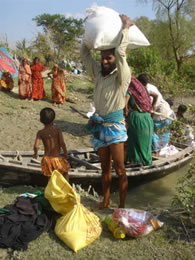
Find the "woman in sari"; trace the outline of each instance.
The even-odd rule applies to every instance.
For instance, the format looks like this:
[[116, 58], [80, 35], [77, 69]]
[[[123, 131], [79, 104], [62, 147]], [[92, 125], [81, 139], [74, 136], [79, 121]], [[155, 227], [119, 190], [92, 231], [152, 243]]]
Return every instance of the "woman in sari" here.
[[52, 77], [52, 83], [51, 90], [52, 102], [55, 104], [63, 104], [65, 101], [65, 94], [66, 88], [65, 79], [65, 75], [63, 70], [59, 68], [60, 67], [56, 64], [55, 64], [52, 71], [48, 73], [48, 75], [51, 79]]
[[31, 97], [31, 70], [29, 64], [28, 66], [28, 61], [25, 57], [22, 61], [21, 65], [19, 67], [18, 83], [19, 87], [19, 97], [26, 100]]
[[[127, 162], [138, 165], [152, 165], [152, 143], [153, 125], [153, 121], [150, 113], [152, 110], [152, 105], [154, 106], [157, 100], [157, 95], [154, 93], [148, 93], [146, 89], [136, 78], [132, 76], [132, 79], [127, 92], [126, 97], [126, 110], [128, 102], [131, 110], [128, 114], [127, 122], [128, 126], [127, 132], [128, 136], [127, 145]], [[150, 99], [150, 95], [153, 96], [153, 104], [151, 104]]]
[[1, 90], [8, 92], [10, 92], [12, 90], [14, 86], [14, 82], [12, 77], [10, 73], [11, 72], [6, 71], [5, 70], [2, 74], [1, 78], [0, 83]]
[[168, 129], [168, 125], [170, 125], [172, 121], [169, 118], [173, 117], [173, 112], [168, 102], [165, 101], [162, 95], [159, 91], [157, 87], [153, 85], [148, 82], [148, 79], [146, 74], [141, 74], [138, 76], [138, 80], [145, 86], [148, 91], [149, 92], [153, 92], [157, 94], [158, 99], [153, 109], [153, 113], [152, 118], [153, 118], [154, 128], [152, 140], [152, 150], [153, 154], [158, 156], [160, 152], [160, 150], [169, 144], [170, 136], [170, 130]]
[[39, 100], [44, 98], [45, 97], [44, 84], [44, 83], [41, 72], [45, 69], [45, 65], [44, 67], [40, 62], [40, 59], [37, 57], [35, 57], [32, 64], [31, 63], [30, 69], [31, 67], [32, 77], [32, 94], [31, 101], [35, 100]]

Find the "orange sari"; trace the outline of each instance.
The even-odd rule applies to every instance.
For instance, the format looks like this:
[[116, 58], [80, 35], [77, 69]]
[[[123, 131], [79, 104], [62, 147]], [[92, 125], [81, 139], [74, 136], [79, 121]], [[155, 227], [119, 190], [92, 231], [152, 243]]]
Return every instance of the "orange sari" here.
[[39, 63], [36, 64], [32, 63], [30, 67], [31, 67], [32, 75], [32, 99], [39, 100], [44, 98], [45, 97], [44, 84], [41, 73], [45, 68], [46, 67]]
[[52, 100], [54, 103], [58, 103], [58, 104], [66, 102], [65, 101], [65, 93], [66, 89], [65, 78], [64, 71], [62, 69], [58, 69], [56, 73], [55, 71], [53, 74], [52, 85], [51, 92], [52, 90]]
[[23, 99], [31, 96], [31, 90], [30, 86], [31, 82], [31, 70], [29, 65], [27, 64], [23, 65], [21, 64], [19, 68], [18, 85], [19, 83], [19, 95], [21, 99]]

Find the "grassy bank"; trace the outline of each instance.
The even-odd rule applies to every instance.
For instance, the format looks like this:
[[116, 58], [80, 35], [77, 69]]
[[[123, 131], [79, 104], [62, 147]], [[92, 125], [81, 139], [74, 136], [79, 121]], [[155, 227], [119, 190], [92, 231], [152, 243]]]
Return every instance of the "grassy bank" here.
[[[136, 239], [126, 238], [123, 240], [116, 240], [108, 230], [103, 222], [103, 231], [100, 237], [93, 243], [75, 253], [70, 249], [61, 241], [60, 241], [52, 230], [48, 233], [44, 233], [35, 240], [29, 243], [27, 251], [13, 251], [10, 249], [0, 249], [0, 259], [11, 259], [18, 260], [51, 259], [91, 259], [105, 260], [110, 259], [137, 259], [144, 260], [149, 259], [170, 260], [174, 259], [189, 260], [194, 259], [195, 251], [195, 244], [192, 232], [192, 223], [187, 219], [181, 216], [179, 212], [174, 212], [169, 209], [164, 210], [158, 209], [148, 209], [155, 214], [159, 214], [159, 219], [164, 222], [164, 226], [160, 229], [151, 233], [144, 237]], [[41, 189], [27, 186], [15, 186], [17, 187], [1, 188], [0, 193], [0, 208], [8, 204], [12, 204], [18, 195], [25, 192], [34, 192]], [[84, 192], [81, 192], [81, 201], [83, 205], [89, 208], [101, 198], [96, 199]], [[112, 213], [112, 209], [107, 209], [96, 213], [102, 219], [108, 214]]]

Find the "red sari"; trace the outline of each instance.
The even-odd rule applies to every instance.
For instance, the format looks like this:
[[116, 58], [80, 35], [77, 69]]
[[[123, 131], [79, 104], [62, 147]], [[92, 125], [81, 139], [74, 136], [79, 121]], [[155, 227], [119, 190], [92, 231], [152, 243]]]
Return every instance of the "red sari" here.
[[45, 68], [46, 67], [39, 63], [32, 63], [30, 67], [31, 67], [32, 75], [32, 99], [39, 100], [44, 98], [45, 97], [44, 84], [41, 73]]

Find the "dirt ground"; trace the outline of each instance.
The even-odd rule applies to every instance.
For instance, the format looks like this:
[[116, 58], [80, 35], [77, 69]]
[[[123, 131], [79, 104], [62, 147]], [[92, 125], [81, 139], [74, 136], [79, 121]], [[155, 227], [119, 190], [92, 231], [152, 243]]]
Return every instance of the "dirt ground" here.
[[[77, 85], [78, 81], [77, 80], [74, 86], [74, 80], [71, 84], [71, 91], [68, 92], [67, 101], [59, 107], [55, 107], [47, 97], [41, 101], [34, 101], [32, 102], [20, 100], [18, 94], [18, 87], [15, 83], [14, 91], [9, 94], [0, 91], [0, 120], [1, 124], [0, 137], [0, 150], [13, 151], [32, 151], [33, 149], [34, 142], [37, 131], [43, 127], [39, 120], [39, 113], [42, 108], [47, 107], [52, 107], [56, 113], [55, 125], [61, 128], [62, 130], [66, 145], [68, 150], [82, 148], [91, 147], [90, 140], [91, 136], [84, 127], [88, 120], [78, 113], [72, 110], [71, 106], [86, 114], [90, 109], [90, 104], [92, 101], [93, 96], [88, 90]], [[189, 103], [195, 105], [195, 97], [177, 97], [174, 101], [174, 110], [176, 110], [177, 106], [182, 103], [188, 105]], [[82, 79], [78, 78], [81, 85], [82, 85]], [[40, 146], [40, 150], [43, 150], [43, 146]], [[74, 103], [68, 102], [73, 100]], [[47, 83], [47, 88], [50, 87]]]
[[[92, 100], [88, 95], [76, 91], [71, 93], [70, 99], [74, 100], [77, 104], [67, 102], [59, 107], [55, 107], [48, 98], [41, 101], [34, 101], [32, 102], [20, 100], [18, 96], [18, 89], [16, 86], [13, 92], [9, 94], [0, 91], [0, 120], [1, 124], [0, 137], [0, 150], [13, 151], [17, 150], [20, 151], [31, 151], [33, 148], [35, 138], [37, 131], [43, 127], [39, 120], [39, 113], [42, 108], [47, 107], [52, 107], [56, 113], [55, 125], [62, 129], [66, 145], [68, 150], [78, 148], [91, 147], [90, 141], [90, 136], [85, 129], [85, 124], [87, 123], [87, 119], [82, 116], [78, 113], [73, 111], [70, 106], [74, 107], [84, 112], [89, 112], [89, 105]], [[43, 150], [42, 145], [39, 150]]]

